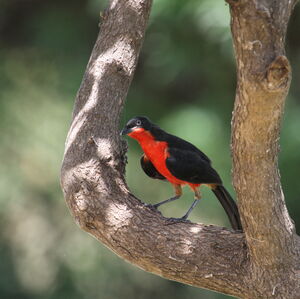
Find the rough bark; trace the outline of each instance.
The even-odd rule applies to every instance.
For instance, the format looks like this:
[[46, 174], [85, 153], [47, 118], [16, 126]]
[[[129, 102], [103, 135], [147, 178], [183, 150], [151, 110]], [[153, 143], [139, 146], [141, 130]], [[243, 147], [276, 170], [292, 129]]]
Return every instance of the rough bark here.
[[145, 270], [170, 279], [244, 298], [299, 298], [299, 241], [287, 212], [281, 189], [277, 165], [279, 126], [290, 79], [290, 66], [284, 54], [284, 37], [289, 16], [292, 9], [292, 1], [230, 1], [234, 42], [238, 65], [238, 87], [234, 114], [232, 139], [234, 170], [234, 184], [238, 195], [245, 234], [218, 227], [191, 223], [181, 223], [170, 225], [160, 213], [147, 207], [129, 191], [124, 179], [126, 143], [121, 140], [119, 134], [119, 118], [136, 65], [151, 7], [151, 0], [111, 0], [108, 8], [102, 16], [100, 31], [76, 99], [71, 127], [67, 139], [61, 175], [61, 183], [66, 200], [72, 214], [80, 227], [94, 236], [121, 257]]
[[[279, 139], [281, 119], [284, 109], [284, 105], [291, 78], [291, 68], [285, 54], [284, 43], [289, 18], [295, 2], [291, 1], [258, 1], [254, 0], [248, 1], [231, 1], [232, 29], [235, 53], [237, 62], [238, 85], [232, 123], [233, 182], [238, 196], [247, 245], [252, 265], [252, 273], [262, 287], [261, 297], [268, 292], [284, 298], [292, 298], [293, 292], [287, 295], [282, 279], [290, 272], [289, 285], [295, 283], [295, 287], [299, 287], [299, 277], [293, 276], [293, 272], [299, 265], [299, 248], [295, 248], [295, 229], [287, 211], [281, 186], [278, 165]], [[259, 278], [265, 276], [266, 281]], [[298, 298], [300, 293], [298, 288]], [[266, 271], [270, 274], [265, 275]]]

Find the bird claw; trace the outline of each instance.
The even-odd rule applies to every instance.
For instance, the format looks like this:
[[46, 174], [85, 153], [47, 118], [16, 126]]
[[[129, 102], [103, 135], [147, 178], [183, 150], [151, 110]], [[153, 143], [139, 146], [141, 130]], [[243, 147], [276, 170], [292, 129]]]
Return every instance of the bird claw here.
[[177, 218], [170, 217], [172, 218], [167, 218], [167, 222], [169, 222], [165, 225], [172, 225], [178, 223], [191, 223], [191, 221], [186, 219], [185, 217]]
[[151, 204], [146, 204], [144, 205], [152, 210], [157, 210], [158, 207], [154, 204], [155, 205]]

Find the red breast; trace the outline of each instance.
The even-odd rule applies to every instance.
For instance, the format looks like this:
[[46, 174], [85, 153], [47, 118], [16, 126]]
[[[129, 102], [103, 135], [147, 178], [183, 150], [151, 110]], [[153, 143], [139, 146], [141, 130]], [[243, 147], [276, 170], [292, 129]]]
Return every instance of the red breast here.
[[162, 174], [170, 183], [175, 184], [183, 185], [188, 183], [179, 179], [178, 179], [171, 174], [166, 165], [166, 160], [168, 156], [169, 158], [168, 147], [167, 142], [161, 141], [156, 141], [149, 131], [144, 130], [143, 128], [140, 128], [128, 134], [131, 137], [137, 140], [148, 158], [152, 163], [160, 174]]

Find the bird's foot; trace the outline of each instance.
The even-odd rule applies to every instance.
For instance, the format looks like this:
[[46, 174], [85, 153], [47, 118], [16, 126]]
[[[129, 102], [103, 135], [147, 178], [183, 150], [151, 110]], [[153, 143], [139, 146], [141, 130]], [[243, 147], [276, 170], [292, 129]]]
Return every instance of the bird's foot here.
[[157, 210], [158, 206], [154, 204], [146, 204], [144, 205], [152, 210]]
[[191, 221], [186, 218], [188, 217], [184, 216], [183, 217], [177, 218], [172, 218], [174, 217], [168, 218], [167, 219], [167, 224], [165, 225], [172, 225], [178, 223], [191, 223]]

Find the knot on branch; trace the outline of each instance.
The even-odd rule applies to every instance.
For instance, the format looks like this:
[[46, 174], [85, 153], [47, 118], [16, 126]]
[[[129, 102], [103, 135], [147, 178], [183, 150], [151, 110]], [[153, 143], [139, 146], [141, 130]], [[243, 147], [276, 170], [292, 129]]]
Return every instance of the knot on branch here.
[[286, 56], [280, 55], [281, 56], [277, 56], [275, 60], [267, 67], [266, 76], [266, 87], [268, 90], [275, 91], [279, 91], [287, 88], [290, 81], [291, 67], [288, 60]]

